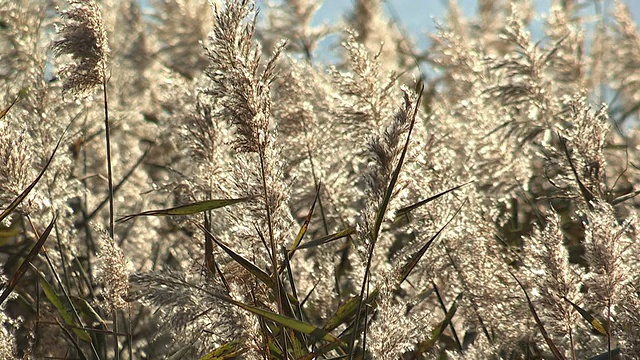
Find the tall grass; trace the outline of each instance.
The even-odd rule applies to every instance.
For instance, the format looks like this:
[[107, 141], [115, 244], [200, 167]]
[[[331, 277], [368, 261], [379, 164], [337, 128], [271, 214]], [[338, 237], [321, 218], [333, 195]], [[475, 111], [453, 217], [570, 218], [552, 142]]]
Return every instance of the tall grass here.
[[[135, 0], [0, 1], [0, 257], [3, 285], [0, 295], [0, 358], [77, 359], [550, 359], [636, 359], [640, 353], [639, 244], [636, 229], [640, 173], [637, 117], [640, 101], [637, 76], [640, 36], [624, 3], [554, 1], [543, 19], [544, 36], [536, 40], [530, 32], [534, 9], [528, 1], [480, 1], [475, 17], [466, 19], [453, 1], [424, 53], [417, 50], [400, 25], [386, 18], [382, 1], [355, 0], [350, 14], [336, 24], [313, 25], [320, 1], [287, 0], [258, 9], [252, 1], [153, 0], [143, 7]], [[323, 63], [319, 43], [339, 38], [333, 65]]]

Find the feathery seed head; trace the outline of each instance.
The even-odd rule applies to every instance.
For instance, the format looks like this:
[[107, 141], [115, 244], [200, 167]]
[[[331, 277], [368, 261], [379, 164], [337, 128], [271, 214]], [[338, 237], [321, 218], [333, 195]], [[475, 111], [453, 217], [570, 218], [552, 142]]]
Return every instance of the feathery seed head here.
[[72, 92], [77, 95], [82, 95], [91, 91], [96, 86], [105, 82], [107, 58], [110, 51], [102, 18], [98, 4], [93, 0], [88, 1], [78, 0], [68, 0], [70, 8], [61, 12], [61, 16], [66, 20], [57, 30], [62, 36], [61, 40], [54, 41], [52, 46], [57, 58], [65, 53], [71, 55], [73, 62], [61, 68], [60, 73], [65, 80], [63, 90]]

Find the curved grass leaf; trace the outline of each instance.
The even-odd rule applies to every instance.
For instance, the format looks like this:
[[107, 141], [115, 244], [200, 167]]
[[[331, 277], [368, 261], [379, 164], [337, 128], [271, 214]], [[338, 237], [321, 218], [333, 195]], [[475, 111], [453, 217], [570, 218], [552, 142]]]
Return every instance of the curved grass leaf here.
[[310, 248], [318, 246], [340, 239], [351, 235], [355, 233], [356, 229], [355, 227], [350, 227], [346, 229], [336, 233], [321, 237], [322, 238], [315, 239], [305, 243], [298, 246], [297, 249], [301, 249]]
[[434, 346], [440, 338], [445, 329], [450, 325], [453, 318], [457, 310], [458, 302], [463, 298], [463, 293], [459, 293], [454, 300], [450, 308], [447, 312], [444, 319], [432, 332], [431, 338], [422, 342], [418, 345], [417, 356], [423, 353]]
[[396, 211], [396, 220], [414, 210], [444, 195], [454, 191], [473, 182], [474, 181], [470, 181], [463, 184], [454, 187], [445, 191], [439, 193], [409, 206], [404, 207]]
[[242, 303], [227, 297], [221, 296], [217, 296], [221, 299], [259, 316], [265, 319], [270, 320], [280, 325], [308, 335], [314, 338], [324, 340], [330, 342], [337, 343], [341, 346], [347, 346], [342, 341], [323, 328], [319, 328], [309, 323], [282, 315], [263, 309]]
[[582, 308], [565, 297], [562, 298], [571, 305], [583, 318], [589, 322], [593, 328], [599, 333], [606, 336], [609, 333], [605, 325], [593, 316], [587, 311]]
[[523, 291], [525, 295], [529, 308], [540, 331], [542, 335], [556, 359], [565, 360], [564, 356], [555, 345], [545, 329], [538, 315], [533, 304], [530, 299], [529, 295], [524, 286], [517, 278], [514, 274], [510, 272], [511, 275], [518, 284]]
[[[356, 295], [352, 297], [340, 306], [323, 327], [327, 331], [331, 331], [335, 329], [343, 323], [349, 322], [356, 312], [358, 308], [358, 304], [360, 303], [360, 297]], [[375, 288], [369, 295], [366, 300], [365, 304], [373, 305], [377, 299], [377, 297], [379, 294], [379, 288]]]
[[125, 222], [134, 218], [142, 216], [160, 216], [183, 215], [190, 215], [231, 205], [250, 200], [250, 196], [245, 198], [233, 199], [218, 199], [201, 201], [189, 204], [167, 209], [145, 211], [135, 214], [127, 215], [118, 219], [117, 222]]
[[41, 282], [42, 287], [46, 297], [49, 301], [58, 311], [64, 321], [68, 326], [72, 327], [72, 331], [82, 340], [86, 342], [91, 343], [92, 339], [89, 333], [85, 330], [77, 328], [78, 324], [75, 323], [74, 319], [67, 309], [62, 299], [51, 285], [45, 278], [42, 273], [38, 272]]
[[50, 233], [53, 227], [57, 217], [54, 217], [49, 224], [29, 253], [13, 275], [12, 275], [7, 284], [5, 288], [0, 296], [0, 305], [3, 303], [13, 290], [19, 281], [26, 272], [29, 265], [36, 257], [44, 244]]
[[306, 217], [304, 222], [299, 231], [290, 248], [288, 253], [288, 257], [291, 258], [297, 249], [301, 242], [308, 229], [309, 224], [315, 208], [316, 203], [318, 199], [320, 192], [320, 186], [318, 186], [314, 200], [310, 209]]
[[442, 232], [453, 220], [460, 211], [466, 202], [466, 201], [460, 206], [449, 220], [442, 227], [439, 231], [428, 240], [422, 248], [412, 255], [408, 263], [403, 266], [400, 270], [398, 276], [399, 284], [403, 283], [434, 241], [437, 239]]
[[196, 223], [194, 224], [200, 228], [203, 232], [230, 256], [234, 260], [268, 286], [273, 289], [275, 289], [275, 283], [271, 277], [265, 272], [256, 265], [251, 262], [235, 252], [223, 243], [215, 238], [205, 227], [200, 224]]

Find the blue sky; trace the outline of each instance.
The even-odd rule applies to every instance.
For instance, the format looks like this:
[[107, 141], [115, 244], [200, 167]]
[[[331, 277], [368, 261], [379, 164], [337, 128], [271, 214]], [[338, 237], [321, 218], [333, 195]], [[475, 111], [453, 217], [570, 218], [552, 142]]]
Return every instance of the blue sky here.
[[[435, 32], [435, 20], [443, 19], [447, 8], [448, 0], [383, 0], [385, 10], [389, 16], [397, 17], [406, 31], [418, 47], [422, 49], [426, 48], [428, 41], [427, 34]], [[315, 23], [334, 23], [349, 12], [353, 4], [353, 0], [325, 0], [322, 6], [316, 14]], [[537, 10], [533, 26], [533, 37], [540, 36], [540, 23], [550, 7], [551, 0], [534, 0]], [[595, 12], [595, 4], [607, 8], [613, 8], [613, 0], [582, 0], [587, 4], [584, 10], [585, 14], [592, 16]], [[477, 7], [477, 0], [458, 0], [458, 4], [468, 16], [473, 15]], [[622, 1], [628, 4], [636, 23], [640, 22], [640, 1], [636, 0]], [[331, 48], [335, 47], [328, 44], [321, 44], [322, 47]], [[257, 0], [259, 8], [265, 0]], [[267, 0], [271, 3], [275, 0]]]

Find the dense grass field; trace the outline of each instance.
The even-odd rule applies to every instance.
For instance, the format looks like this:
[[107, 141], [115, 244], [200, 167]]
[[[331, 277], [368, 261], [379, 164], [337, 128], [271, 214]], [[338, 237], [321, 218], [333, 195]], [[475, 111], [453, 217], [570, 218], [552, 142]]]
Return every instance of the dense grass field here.
[[[354, 0], [349, 14], [335, 23], [318, 24], [312, 20], [321, 0], [287, 0], [256, 6], [251, 0], [149, 0], [0, 0], [0, 359], [640, 359], [640, 243], [637, 232], [640, 195], [640, 34], [623, 1], [554, 1], [541, 18], [529, 0], [480, 0], [476, 16], [464, 17], [454, 0], [432, 35], [407, 34], [402, 25], [385, 17], [382, 0]], [[329, 37], [340, 40], [330, 65], [318, 46]], [[430, 47], [422, 52], [413, 44], [418, 36], [430, 36]], [[542, 38], [531, 37], [533, 18], [542, 19]]]

